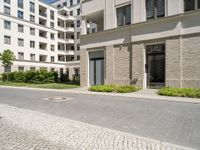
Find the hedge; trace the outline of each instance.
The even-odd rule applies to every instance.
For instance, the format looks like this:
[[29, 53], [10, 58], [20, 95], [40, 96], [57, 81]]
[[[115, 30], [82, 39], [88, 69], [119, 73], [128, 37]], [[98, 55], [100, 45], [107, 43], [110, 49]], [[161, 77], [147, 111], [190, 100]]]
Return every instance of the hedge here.
[[17, 72], [3, 73], [2, 76], [2, 80], [3, 82], [7, 81], [10, 82], [16, 82], [33, 83], [52, 83], [57, 82], [58, 78], [58, 76], [57, 72], [40, 71], [28, 71], [24, 72]]

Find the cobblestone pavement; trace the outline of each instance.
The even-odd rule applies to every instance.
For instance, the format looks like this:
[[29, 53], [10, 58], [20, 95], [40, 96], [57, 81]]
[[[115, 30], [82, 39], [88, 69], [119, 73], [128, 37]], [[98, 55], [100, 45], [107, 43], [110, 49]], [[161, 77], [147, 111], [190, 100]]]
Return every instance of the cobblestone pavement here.
[[45, 114], [40, 112], [23, 109], [2, 104], [0, 104], [0, 149], [3, 150], [43, 150], [74, 150], [72, 149], [81, 150], [98, 150], [96, 149], [105, 150], [155, 150], [163, 150], [188, 149], [190, 148], [183, 147], [162, 142], [129, 134], [112, 130], [91, 125], [75, 121], [70, 120], [63, 118]]

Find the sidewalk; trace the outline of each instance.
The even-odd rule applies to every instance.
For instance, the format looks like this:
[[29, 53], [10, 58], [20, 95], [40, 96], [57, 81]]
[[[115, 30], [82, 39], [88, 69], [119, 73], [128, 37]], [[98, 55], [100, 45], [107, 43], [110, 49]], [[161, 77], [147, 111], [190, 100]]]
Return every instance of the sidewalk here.
[[0, 88], [4, 88], [13, 89], [11, 88], [17, 89], [34, 90], [46, 91], [59, 92], [73, 93], [78, 94], [96, 95], [109, 96], [123, 97], [136, 98], [142, 99], [155, 100], [167, 101], [178, 102], [192, 103], [196, 104], [200, 104], [200, 99], [194, 98], [175, 97], [173, 97], [161, 96], [157, 94], [158, 90], [154, 89], [145, 89], [132, 93], [106, 93], [94, 92], [88, 91], [88, 87], [84, 87], [72, 89], [59, 90], [53, 89], [46, 89], [36, 88], [18, 87], [4, 86], [0, 86]]

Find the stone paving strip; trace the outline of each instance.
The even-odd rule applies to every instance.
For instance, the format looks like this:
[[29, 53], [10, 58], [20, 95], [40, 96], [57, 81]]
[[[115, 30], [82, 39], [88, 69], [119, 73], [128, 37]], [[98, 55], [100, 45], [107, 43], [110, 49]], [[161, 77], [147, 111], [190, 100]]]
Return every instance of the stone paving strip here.
[[33, 111], [28, 110], [10, 106], [2, 104], [0, 104], [0, 150], [185, 150], [190, 148], [180, 146], [166, 143], [155, 140], [121, 132], [92, 125], [75, 121], [69, 120], [64, 118]]

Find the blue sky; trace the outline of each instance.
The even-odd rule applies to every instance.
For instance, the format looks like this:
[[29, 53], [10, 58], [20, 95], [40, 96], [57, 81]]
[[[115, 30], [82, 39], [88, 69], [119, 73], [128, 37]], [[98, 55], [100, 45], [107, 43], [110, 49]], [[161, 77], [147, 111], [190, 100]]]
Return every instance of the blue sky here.
[[43, 0], [48, 3], [49, 3], [55, 0]]

